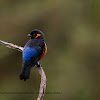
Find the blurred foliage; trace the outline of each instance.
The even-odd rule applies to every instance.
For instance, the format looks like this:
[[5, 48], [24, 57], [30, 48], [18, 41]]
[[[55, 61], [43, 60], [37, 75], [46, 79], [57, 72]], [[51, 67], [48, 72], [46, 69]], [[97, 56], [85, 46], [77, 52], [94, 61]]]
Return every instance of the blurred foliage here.
[[[0, 39], [9, 42], [23, 46], [30, 39], [26, 35], [34, 29], [38, 29], [45, 33], [45, 40], [48, 46], [48, 52], [44, 59], [40, 61], [44, 69], [47, 76], [47, 88], [46, 92], [61, 92], [61, 94], [46, 94], [43, 100], [91, 100], [100, 99], [100, 70], [100, 0], [41, 0], [0, 0]], [[38, 92], [39, 88], [40, 81], [40, 77], [37, 69], [32, 67], [30, 80], [26, 81], [20, 81], [19, 76], [21, 70], [22, 64], [22, 57], [21, 53], [4, 47], [5, 46], [0, 46], [0, 92]], [[36, 100], [38, 94], [0, 94], [0, 99], [5, 100], [22, 100], [20, 99], [29, 100]]]

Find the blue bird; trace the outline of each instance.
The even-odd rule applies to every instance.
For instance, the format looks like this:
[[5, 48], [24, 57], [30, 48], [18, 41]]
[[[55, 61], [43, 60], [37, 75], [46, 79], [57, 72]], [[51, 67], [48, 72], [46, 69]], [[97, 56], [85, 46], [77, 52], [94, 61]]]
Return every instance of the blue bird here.
[[24, 47], [22, 55], [23, 61], [23, 67], [20, 74], [20, 80], [22, 80], [27, 81], [25, 80], [29, 79], [30, 75], [30, 71], [31, 67], [35, 67], [33, 66], [38, 65], [38, 61], [42, 59], [46, 54], [47, 50], [47, 48], [46, 44], [44, 40], [44, 34], [40, 31], [36, 29], [34, 30], [29, 34], [28, 33], [29, 38], [30, 36], [31, 38], [26, 44]]

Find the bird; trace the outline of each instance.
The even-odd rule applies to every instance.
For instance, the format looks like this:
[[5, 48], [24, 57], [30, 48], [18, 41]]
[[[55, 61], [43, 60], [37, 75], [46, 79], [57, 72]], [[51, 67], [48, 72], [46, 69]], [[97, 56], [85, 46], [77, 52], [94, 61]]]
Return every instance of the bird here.
[[44, 39], [44, 34], [39, 30], [38, 29], [34, 29], [34, 30], [26, 36], [30, 37], [30, 40], [28, 41], [24, 47], [22, 54], [23, 64], [22, 69], [20, 75], [20, 80], [24, 80], [25, 81], [30, 78], [30, 70], [32, 66], [33, 68], [36, 64], [38, 68], [39, 66], [40, 68], [40, 65], [38, 61], [40, 60], [46, 55], [47, 51], [47, 46], [44, 40], [45, 38]]

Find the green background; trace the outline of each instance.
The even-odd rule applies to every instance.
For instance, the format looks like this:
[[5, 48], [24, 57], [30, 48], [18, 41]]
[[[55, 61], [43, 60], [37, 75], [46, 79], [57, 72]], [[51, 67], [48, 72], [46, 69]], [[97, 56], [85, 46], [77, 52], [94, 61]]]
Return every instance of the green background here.
[[[33, 29], [38, 29], [42, 31], [45, 35], [45, 40], [48, 46], [48, 52], [46, 56], [40, 61], [47, 76], [47, 87], [46, 92], [50, 92], [51, 94], [46, 94], [43, 100], [96, 100], [100, 100], [100, 0], [0, 0], [0, 39], [9, 42], [19, 45], [24, 46], [29, 39], [26, 34], [30, 33]], [[40, 76], [36, 68], [32, 68], [31, 73], [30, 79], [25, 82], [20, 80], [19, 76], [22, 66], [22, 55], [20, 52], [7, 48], [0, 46], [0, 92], [38, 92], [39, 88], [40, 80]], [[38, 94], [4, 94], [0, 93], [0, 100], [36, 100]], [[53, 94], [54, 92], [59, 92], [59, 94]]]

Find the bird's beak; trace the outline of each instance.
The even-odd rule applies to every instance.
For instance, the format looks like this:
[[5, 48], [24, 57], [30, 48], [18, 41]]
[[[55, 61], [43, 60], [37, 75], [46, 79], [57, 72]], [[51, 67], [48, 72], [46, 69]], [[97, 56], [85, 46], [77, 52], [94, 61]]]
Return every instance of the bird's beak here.
[[31, 34], [26, 35], [29, 37], [31, 37]]

